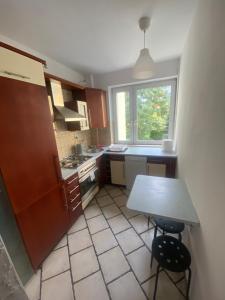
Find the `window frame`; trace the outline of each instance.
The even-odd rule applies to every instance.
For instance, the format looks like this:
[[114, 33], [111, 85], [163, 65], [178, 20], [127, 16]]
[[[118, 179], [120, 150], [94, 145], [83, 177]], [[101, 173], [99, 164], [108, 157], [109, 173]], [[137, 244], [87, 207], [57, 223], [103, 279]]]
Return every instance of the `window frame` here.
[[[175, 126], [176, 105], [177, 83], [177, 77], [171, 77], [173, 78], [168, 78], [149, 81], [132, 84], [117, 86], [110, 87], [111, 91], [110, 92], [110, 111], [112, 130], [113, 137], [114, 143], [120, 144], [137, 145], [161, 145], [163, 140], [138, 140], [137, 112], [136, 95], [136, 90], [143, 88], [148, 88], [167, 85], [171, 85], [171, 95], [170, 110], [169, 119], [168, 138], [173, 140], [174, 136]], [[125, 91], [129, 92], [130, 99], [131, 123], [132, 123], [131, 127], [131, 141], [119, 141], [118, 138], [117, 110], [116, 105], [116, 93]]]

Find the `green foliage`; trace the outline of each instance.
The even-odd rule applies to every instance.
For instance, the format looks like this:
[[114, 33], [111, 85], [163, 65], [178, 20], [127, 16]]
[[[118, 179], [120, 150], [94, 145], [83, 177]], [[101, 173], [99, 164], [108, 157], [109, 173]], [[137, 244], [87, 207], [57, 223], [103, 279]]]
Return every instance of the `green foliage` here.
[[161, 87], [149, 88], [137, 89], [137, 111], [138, 133], [138, 140], [159, 140], [163, 139], [164, 135], [168, 134], [169, 115], [170, 105], [170, 101], [171, 87], [170, 86], [166, 87]]

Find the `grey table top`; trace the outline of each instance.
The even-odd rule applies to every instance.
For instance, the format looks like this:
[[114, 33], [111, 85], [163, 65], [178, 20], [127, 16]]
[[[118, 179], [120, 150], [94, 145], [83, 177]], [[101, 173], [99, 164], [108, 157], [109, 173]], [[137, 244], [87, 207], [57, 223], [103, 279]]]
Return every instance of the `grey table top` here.
[[127, 203], [127, 207], [132, 210], [149, 215], [154, 217], [161, 217], [191, 225], [199, 225], [199, 220], [197, 214], [185, 184], [182, 180], [160, 177], [142, 175], [138, 175], [136, 178]]

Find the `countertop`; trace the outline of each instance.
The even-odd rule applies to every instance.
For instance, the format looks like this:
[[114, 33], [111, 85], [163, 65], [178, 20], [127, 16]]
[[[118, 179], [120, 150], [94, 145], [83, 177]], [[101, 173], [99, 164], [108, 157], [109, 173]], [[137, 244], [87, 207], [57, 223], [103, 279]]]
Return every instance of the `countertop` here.
[[176, 152], [167, 152], [163, 151], [163, 149], [159, 147], [153, 147], [135, 146], [137, 147], [133, 146], [131, 147], [127, 147], [129, 148], [125, 151], [121, 152], [117, 152], [105, 151], [105, 154], [120, 155], [130, 155], [145, 156], [149, 156], [166, 157], [175, 157], [176, 159], [177, 155]]
[[[90, 156], [90, 159], [94, 158], [95, 160], [99, 157], [104, 154], [109, 155], [116, 155], [145, 156], [163, 157], [166, 158], [176, 158], [177, 154], [174, 152], [166, 152], [161, 149], [162, 148], [156, 147], [151, 147], [133, 146], [128, 148], [126, 151], [120, 152], [115, 152], [107, 151], [108, 147], [105, 147], [103, 151], [96, 153], [83, 152], [82, 155]], [[62, 179], [65, 180], [77, 172], [79, 167], [77, 168], [73, 168], [69, 169], [65, 168], [61, 168]]]

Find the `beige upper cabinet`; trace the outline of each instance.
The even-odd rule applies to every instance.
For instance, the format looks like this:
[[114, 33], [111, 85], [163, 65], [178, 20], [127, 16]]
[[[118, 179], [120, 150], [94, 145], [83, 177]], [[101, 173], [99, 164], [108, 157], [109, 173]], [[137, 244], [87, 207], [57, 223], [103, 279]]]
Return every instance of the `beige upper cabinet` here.
[[42, 63], [34, 60], [30, 58], [15, 52], [7, 49], [3, 47], [0, 47], [0, 76], [14, 79], [35, 84], [42, 86], [45, 86], [45, 81]]

